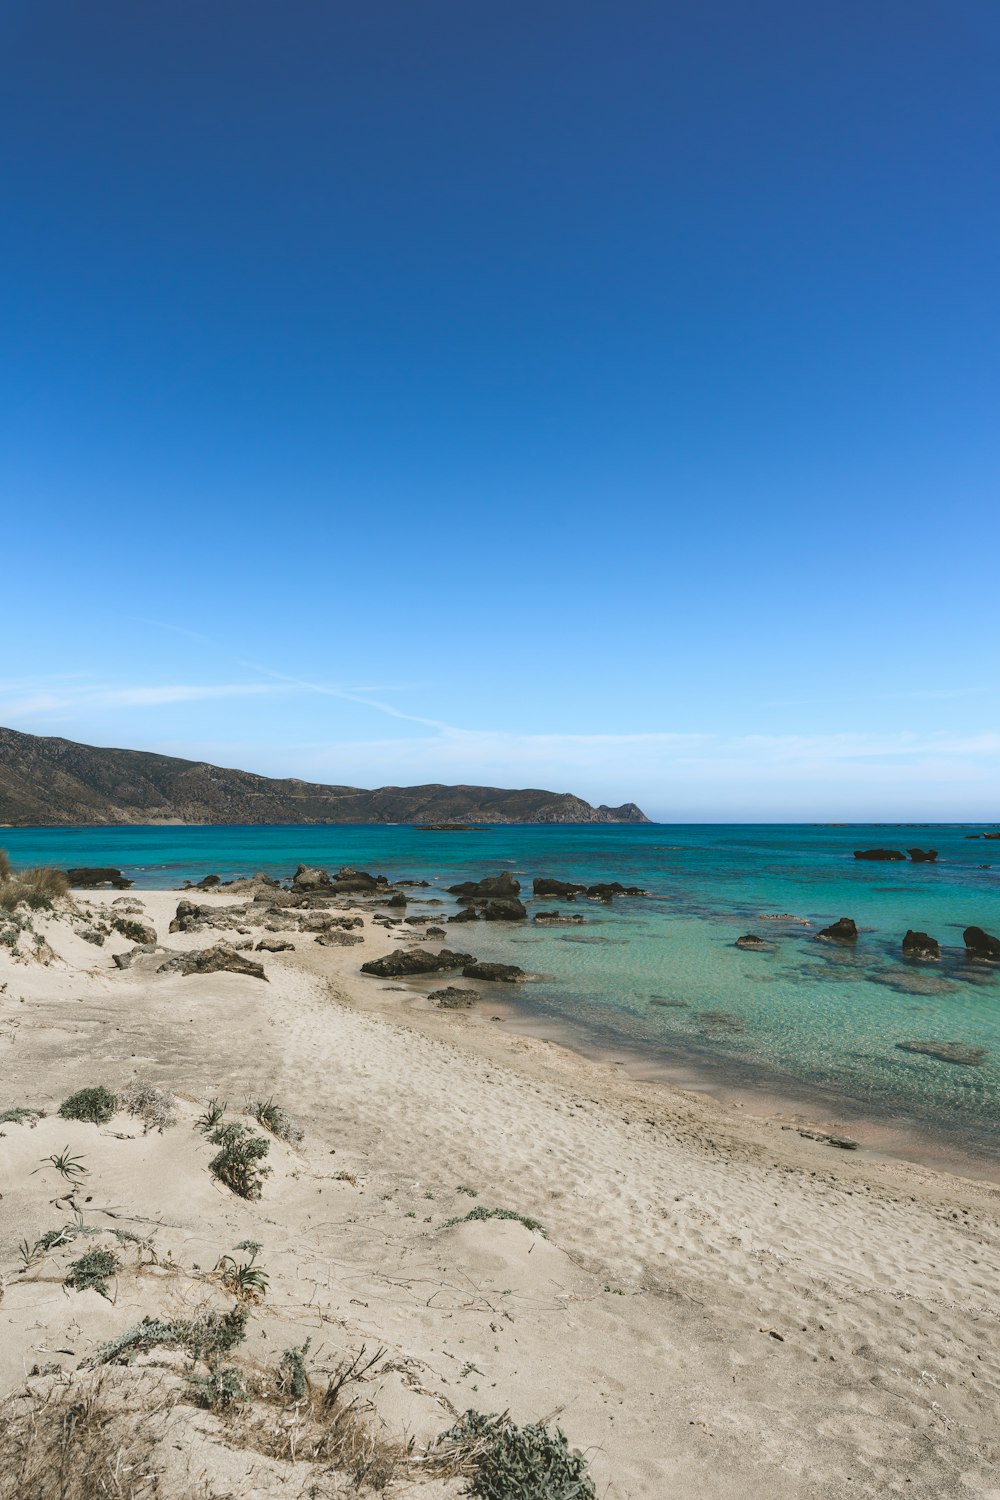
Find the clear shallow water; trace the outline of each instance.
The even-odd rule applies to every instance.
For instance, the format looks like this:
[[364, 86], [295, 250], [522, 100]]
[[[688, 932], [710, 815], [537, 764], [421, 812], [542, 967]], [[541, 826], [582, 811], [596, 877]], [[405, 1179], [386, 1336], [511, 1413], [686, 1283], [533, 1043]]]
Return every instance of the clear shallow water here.
[[[654, 826], [633, 827], [512, 827], [465, 833], [429, 833], [406, 827], [202, 827], [4, 830], [0, 838], [16, 863], [117, 864], [142, 887], [170, 886], [214, 872], [226, 877], [259, 869], [287, 877], [298, 863], [353, 864], [399, 878], [429, 878], [439, 886], [509, 868], [527, 889], [537, 873], [584, 881], [615, 879], [649, 889], [650, 898], [617, 901], [613, 908], [578, 901], [586, 926], [562, 928], [481, 924], [452, 928], [449, 941], [482, 957], [512, 960], [541, 977], [503, 998], [554, 1027], [568, 1023], [579, 1040], [694, 1069], [720, 1082], [818, 1101], [912, 1126], [977, 1157], [1000, 1149], [1000, 967], [965, 962], [961, 931], [972, 923], [1000, 936], [1000, 842], [967, 839], [968, 827]], [[963, 1067], [899, 1050], [903, 1040], [956, 1042], [987, 1050], [981, 1067]], [[938, 848], [936, 865], [864, 863], [852, 859], [855, 847]], [[903, 961], [898, 944], [909, 926], [936, 935], [946, 952], [939, 965]], [[841, 916], [852, 916], [863, 931], [854, 951], [814, 941], [810, 932]], [[775, 941], [773, 953], [747, 953], [732, 946], [748, 930]], [[813, 927], [760, 920], [765, 912], [811, 919]]]

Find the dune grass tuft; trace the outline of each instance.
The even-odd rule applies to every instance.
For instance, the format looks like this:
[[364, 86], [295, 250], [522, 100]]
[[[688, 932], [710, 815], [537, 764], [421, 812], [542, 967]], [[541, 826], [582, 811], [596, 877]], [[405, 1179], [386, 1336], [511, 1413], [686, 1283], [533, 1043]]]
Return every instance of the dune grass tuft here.
[[108, 1123], [118, 1109], [118, 1101], [116, 1095], [102, 1085], [82, 1089], [70, 1096], [60, 1105], [58, 1113], [61, 1117], [99, 1124]]

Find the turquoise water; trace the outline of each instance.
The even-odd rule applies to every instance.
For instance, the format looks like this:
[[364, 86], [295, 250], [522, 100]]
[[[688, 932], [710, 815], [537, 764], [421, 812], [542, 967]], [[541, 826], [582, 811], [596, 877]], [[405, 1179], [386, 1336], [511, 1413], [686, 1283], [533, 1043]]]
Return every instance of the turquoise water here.
[[[620, 900], [611, 908], [578, 901], [586, 926], [548, 929], [480, 923], [451, 929], [452, 946], [519, 963], [539, 978], [507, 998], [539, 1020], [568, 1025], [584, 1040], [700, 1071], [723, 1082], [837, 1104], [840, 1109], [902, 1122], [982, 1157], [1000, 1148], [1000, 966], [966, 963], [961, 930], [974, 923], [1000, 936], [1000, 842], [966, 840], [967, 827], [651, 826], [506, 827], [466, 833], [424, 833], [409, 827], [203, 827], [5, 830], [0, 837], [16, 863], [111, 864], [122, 866], [141, 887], [169, 886], [213, 872], [227, 877], [261, 868], [286, 877], [297, 863], [352, 864], [398, 878], [429, 878], [439, 887], [507, 868], [527, 887], [536, 874], [588, 881], [615, 879], [649, 889], [651, 897]], [[968, 1068], [899, 1050], [903, 1040], [955, 1042], [987, 1049], [982, 1065]], [[852, 858], [855, 847], [937, 847], [935, 865], [862, 863]], [[903, 961], [898, 944], [908, 926], [937, 936], [946, 953], [938, 965]], [[854, 951], [816, 942], [810, 932], [841, 916], [853, 916], [862, 932]], [[773, 953], [743, 952], [732, 944], [748, 930], [775, 941]], [[788, 913], [814, 925], [761, 921], [763, 913]]]

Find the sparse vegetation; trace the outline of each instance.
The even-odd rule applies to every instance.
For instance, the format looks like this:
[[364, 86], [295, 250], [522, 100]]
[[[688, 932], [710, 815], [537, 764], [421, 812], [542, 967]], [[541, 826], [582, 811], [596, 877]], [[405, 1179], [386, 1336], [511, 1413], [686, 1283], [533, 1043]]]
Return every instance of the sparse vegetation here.
[[129, 1364], [137, 1354], [147, 1352], [157, 1347], [182, 1348], [193, 1358], [212, 1365], [239, 1345], [245, 1337], [248, 1314], [244, 1307], [236, 1306], [224, 1313], [206, 1311], [190, 1319], [163, 1320], [147, 1317], [98, 1349], [83, 1363], [92, 1367], [108, 1364]]
[[147, 1084], [133, 1083], [125, 1088], [118, 1097], [118, 1105], [128, 1113], [142, 1120], [145, 1134], [154, 1129], [161, 1132], [175, 1122], [175, 1099], [173, 1095]]
[[228, 1106], [228, 1101], [212, 1098], [202, 1113], [195, 1122], [195, 1127], [205, 1133], [215, 1130], [221, 1124]]
[[77, 1185], [89, 1173], [89, 1169], [83, 1165], [85, 1157], [72, 1155], [68, 1146], [60, 1153], [54, 1153], [41, 1159], [43, 1166], [51, 1165], [66, 1179]]
[[596, 1492], [584, 1455], [571, 1448], [559, 1427], [550, 1432], [543, 1424], [528, 1424], [520, 1428], [511, 1421], [508, 1414], [490, 1415], [471, 1410], [439, 1440], [439, 1464], [446, 1472], [462, 1474], [470, 1480], [468, 1494], [484, 1500], [594, 1500]]
[[21, 1270], [27, 1270], [51, 1250], [70, 1243], [76, 1238], [82, 1236], [90, 1237], [100, 1232], [96, 1227], [85, 1225], [81, 1214], [77, 1214], [76, 1219], [58, 1229], [54, 1229], [44, 1232], [33, 1244], [25, 1238], [20, 1241], [19, 1248], [23, 1264]]
[[234, 1248], [249, 1252], [250, 1259], [241, 1263], [228, 1254], [222, 1256], [215, 1267], [216, 1273], [220, 1274], [223, 1287], [240, 1301], [256, 1303], [264, 1299], [269, 1285], [269, 1277], [264, 1269], [255, 1263], [262, 1246], [257, 1242], [245, 1239]]
[[271, 1167], [260, 1165], [270, 1150], [270, 1141], [263, 1137], [255, 1136], [248, 1127], [239, 1123], [220, 1126], [211, 1133], [208, 1140], [222, 1148], [209, 1164], [209, 1170], [233, 1192], [246, 1199], [260, 1198], [264, 1176], [270, 1175]]
[[223, 1366], [204, 1377], [193, 1376], [189, 1382], [189, 1389], [197, 1404], [214, 1411], [224, 1411], [247, 1400], [247, 1389], [239, 1370], [234, 1366]]
[[41, 1119], [45, 1118], [45, 1112], [41, 1110], [27, 1107], [12, 1107], [0, 1113], [0, 1124], [27, 1124], [33, 1128]]
[[107, 1278], [116, 1274], [120, 1269], [120, 1264], [113, 1252], [105, 1249], [95, 1249], [88, 1252], [78, 1260], [71, 1263], [64, 1284], [80, 1292], [91, 1289], [110, 1300], [107, 1282]]
[[278, 1381], [280, 1391], [296, 1400], [302, 1399], [306, 1394], [309, 1387], [308, 1375], [305, 1360], [311, 1345], [311, 1339], [307, 1339], [302, 1346], [288, 1348], [282, 1356], [279, 1366]]
[[69, 884], [64, 872], [48, 867], [40, 867], [13, 873], [8, 858], [4, 852], [3, 863], [0, 867], [0, 908], [9, 913], [22, 904], [36, 910], [48, 910], [53, 908], [56, 899], [66, 895], [69, 890]]
[[118, 1108], [117, 1096], [102, 1085], [79, 1090], [68, 1098], [60, 1105], [58, 1113], [63, 1118], [85, 1121], [97, 1124], [108, 1123]]
[[156, 942], [156, 933], [153, 927], [133, 917], [127, 916], [117, 912], [112, 918], [111, 923], [112, 928], [122, 936], [133, 943], [142, 945]]
[[276, 1104], [272, 1097], [265, 1100], [249, 1100], [247, 1105], [248, 1113], [252, 1114], [261, 1125], [276, 1137], [293, 1146], [299, 1144], [305, 1134], [284, 1108]]
[[441, 1227], [445, 1229], [467, 1222], [482, 1221], [493, 1219], [515, 1220], [531, 1231], [545, 1235], [545, 1230], [541, 1223], [533, 1218], [510, 1209], [499, 1207], [490, 1208], [478, 1205], [467, 1214], [448, 1219]]

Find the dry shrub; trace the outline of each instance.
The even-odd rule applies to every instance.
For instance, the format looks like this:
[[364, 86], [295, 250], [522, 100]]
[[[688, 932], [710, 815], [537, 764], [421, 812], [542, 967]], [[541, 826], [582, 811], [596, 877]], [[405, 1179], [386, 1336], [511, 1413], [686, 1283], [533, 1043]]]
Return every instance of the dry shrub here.
[[46, 1393], [30, 1390], [8, 1398], [0, 1408], [0, 1500], [152, 1500], [160, 1493], [153, 1461], [158, 1424], [151, 1420], [171, 1406], [173, 1400], [147, 1388], [142, 1410], [125, 1410], [119, 1395], [104, 1378], [82, 1385], [55, 1386]]
[[145, 1134], [155, 1129], [160, 1132], [176, 1122], [175, 1110], [176, 1100], [174, 1094], [160, 1090], [148, 1083], [132, 1082], [119, 1092], [118, 1099], [119, 1107], [142, 1120]]
[[50, 867], [40, 867], [13, 874], [7, 861], [7, 874], [0, 877], [0, 908], [12, 912], [20, 903], [36, 909], [51, 908], [55, 900], [68, 894], [70, 887], [65, 873]]
[[0, 848], [0, 883], [9, 879], [12, 873], [12, 865], [8, 854], [6, 850]]

